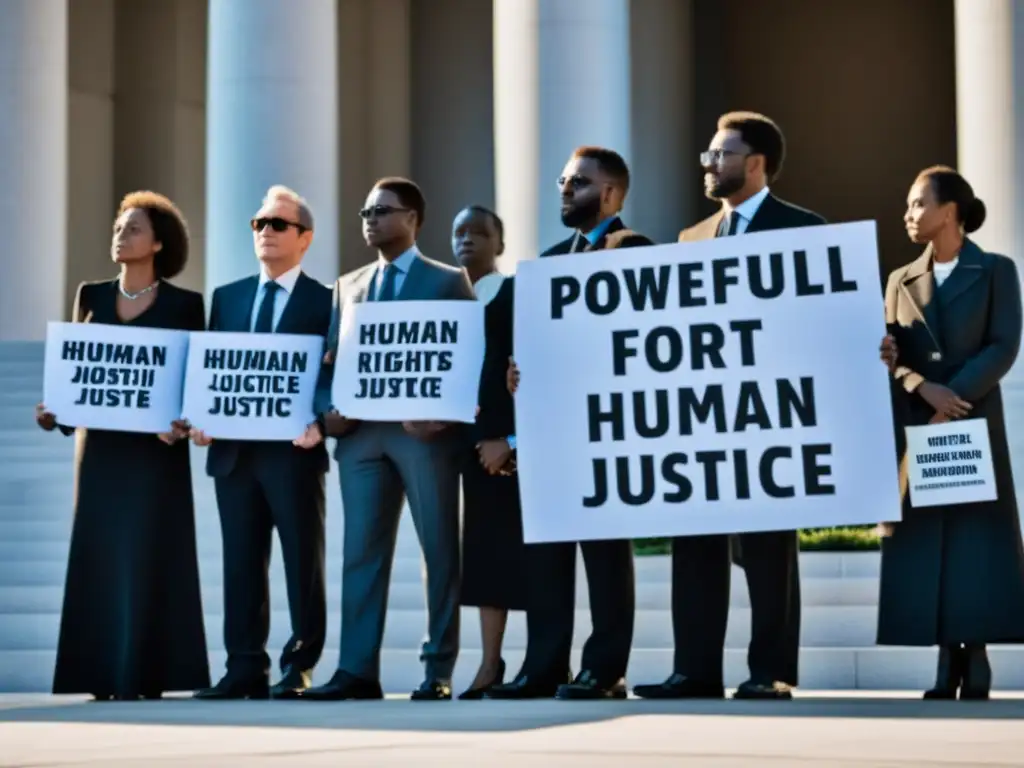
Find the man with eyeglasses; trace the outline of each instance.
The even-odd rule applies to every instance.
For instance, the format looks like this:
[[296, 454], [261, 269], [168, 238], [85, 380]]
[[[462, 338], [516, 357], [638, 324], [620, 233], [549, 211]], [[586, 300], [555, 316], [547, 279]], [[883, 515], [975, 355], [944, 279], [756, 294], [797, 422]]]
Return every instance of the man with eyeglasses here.
[[[424, 555], [427, 588], [428, 630], [420, 657], [425, 665], [425, 680], [411, 696], [416, 701], [451, 700], [451, 679], [459, 648], [460, 558], [459, 489], [462, 441], [458, 426], [434, 422], [354, 422], [332, 411], [326, 417], [327, 434], [338, 437], [334, 455], [338, 464], [344, 515], [341, 636], [338, 670], [326, 684], [307, 690], [302, 697], [314, 700], [381, 699], [380, 661], [391, 569], [400, 514], [406, 497]], [[419, 252], [415, 241], [424, 221], [425, 199], [419, 187], [408, 179], [392, 177], [379, 180], [370, 191], [360, 215], [365, 242], [378, 253], [375, 261], [339, 278], [335, 284], [327, 354], [330, 360], [336, 354], [342, 310], [348, 302], [426, 300], [475, 300], [466, 271], [431, 259]]]
[[[191, 438], [199, 446], [209, 445], [207, 472], [214, 480], [222, 533], [224, 577], [224, 634], [227, 657], [227, 674], [213, 687], [195, 692], [199, 699], [292, 698], [311, 684], [311, 674], [322, 653], [326, 633], [325, 556], [325, 475], [330, 464], [324, 443], [322, 416], [293, 441], [214, 440], [195, 430]], [[295, 192], [281, 185], [270, 188], [251, 223], [255, 251], [260, 263], [260, 273], [217, 288], [212, 296], [209, 331], [327, 335], [331, 314], [331, 290], [305, 274], [300, 264], [313, 239], [313, 217], [307, 202]], [[268, 574], [274, 528], [279, 535], [286, 578], [292, 633], [280, 656], [281, 680], [268, 689], [271, 662], [266, 652], [270, 615]], [[322, 366], [316, 389], [321, 400], [330, 389], [331, 366]]]
[[[573, 680], [569, 671], [575, 612], [576, 543], [563, 542], [526, 545], [530, 596], [527, 614], [528, 636], [526, 657], [517, 677], [512, 682], [491, 687], [486, 698], [511, 699], [554, 697], [561, 699], [621, 699], [627, 696], [625, 678], [632, 640], [635, 615], [635, 594], [632, 543], [628, 540], [595, 540], [579, 542], [586, 568], [593, 630], [583, 649], [581, 671]], [[627, 228], [619, 216], [631, 183], [627, 164], [618, 153], [602, 147], [583, 146], [575, 149], [557, 182], [561, 200], [561, 221], [574, 230], [571, 236], [541, 254], [542, 258], [589, 251], [654, 245], [652, 240]], [[509, 389], [514, 392], [518, 381], [518, 371], [513, 364], [510, 368]]]
[[[731, 547], [738, 546], [737, 559], [745, 571], [751, 606], [751, 640], [748, 653], [749, 679], [737, 687], [736, 699], [790, 699], [792, 687], [797, 686], [800, 625], [800, 593], [797, 532], [793, 531], [763, 532], [674, 538], [672, 548], [672, 608], [675, 654], [673, 674], [661, 684], [637, 685], [633, 693], [643, 698], [724, 698], [724, 650], [730, 598]], [[785, 155], [785, 138], [776, 124], [765, 116], [750, 112], [733, 112], [721, 116], [708, 150], [701, 154], [706, 196], [721, 203], [719, 211], [679, 234], [682, 243], [756, 232], [819, 225], [826, 223], [820, 215], [782, 200], [771, 193], [768, 185], [779, 177]]]

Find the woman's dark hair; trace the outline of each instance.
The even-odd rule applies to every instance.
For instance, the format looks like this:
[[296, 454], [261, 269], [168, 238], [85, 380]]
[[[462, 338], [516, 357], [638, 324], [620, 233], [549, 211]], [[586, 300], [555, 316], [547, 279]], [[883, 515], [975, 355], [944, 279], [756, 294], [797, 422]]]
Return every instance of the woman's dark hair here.
[[154, 233], [154, 240], [161, 243], [163, 247], [154, 255], [154, 269], [156, 277], [160, 279], [170, 279], [181, 273], [187, 263], [189, 246], [189, 235], [186, 219], [170, 199], [158, 193], [150, 191], [136, 191], [128, 194], [122, 199], [117, 215], [119, 218], [128, 209], [140, 209], [146, 213]]
[[966, 233], [976, 232], [983, 224], [986, 217], [986, 207], [982, 200], [975, 196], [973, 189], [963, 176], [951, 167], [938, 165], [926, 169], [919, 174], [918, 180], [928, 179], [937, 200], [941, 204], [952, 203], [956, 204], [958, 222], [962, 225]]
[[498, 214], [492, 210], [482, 205], [476, 204], [471, 204], [464, 209], [466, 210], [486, 216], [490, 218], [495, 228], [497, 234], [500, 241], [504, 242], [504, 223]]

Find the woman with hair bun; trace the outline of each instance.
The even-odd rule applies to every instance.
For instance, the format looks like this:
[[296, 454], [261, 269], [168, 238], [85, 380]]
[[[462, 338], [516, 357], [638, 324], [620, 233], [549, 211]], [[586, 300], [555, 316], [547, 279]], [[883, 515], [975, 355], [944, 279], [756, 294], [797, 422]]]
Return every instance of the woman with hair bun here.
[[[76, 435], [74, 514], [54, 677], [53, 694], [92, 694], [96, 701], [158, 699], [166, 691], [192, 690], [210, 685], [199, 580], [187, 425], [176, 421], [159, 435], [95, 429], [73, 428], [40, 404], [36, 410], [36, 422], [44, 430]], [[189, 242], [186, 220], [171, 201], [155, 192], [133, 192], [122, 199], [113, 227], [110, 258], [120, 269], [116, 278], [79, 285], [72, 314], [73, 322], [202, 332], [206, 328], [203, 295], [168, 283], [186, 266]]]
[[[888, 336], [882, 342], [881, 355], [892, 375], [903, 502], [902, 522], [884, 525], [878, 632], [879, 645], [939, 646], [936, 685], [924, 695], [930, 699], [986, 699], [992, 686], [986, 644], [1024, 642], [1024, 552], [1010, 461], [1000, 383], [1016, 359], [1022, 337], [1022, 304], [1018, 273], [1012, 258], [984, 251], [966, 236], [982, 226], [987, 211], [966, 180], [952, 168], [937, 166], [921, 171], [910, 190], [904, 222], [911, 241], [926, 246], [923, 255], [889, 275], [885, 297]], [[994, 501], [914, 509], [910, 506], [905, 457], [905, 427], [960, 419], [985, 419], [989, 430], [998, 498]]]

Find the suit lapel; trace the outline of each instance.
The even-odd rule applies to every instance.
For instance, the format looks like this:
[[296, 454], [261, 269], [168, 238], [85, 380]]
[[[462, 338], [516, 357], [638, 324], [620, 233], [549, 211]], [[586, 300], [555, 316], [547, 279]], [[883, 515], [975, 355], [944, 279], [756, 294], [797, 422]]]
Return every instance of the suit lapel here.
[[902, 288], [915, 312], [938, 344], [939, 332], [938, 319], [934, 302], [934, 278], [932, 270], [932, 248], [930, 244], [923, 254], [911, 264], [901, 283]]
[[395, 293], [395, 300], [414, 300], [419, 297], [417, 296], [423, 265], [420, 256], [417, 254], [411, 261], [408, 271], [405, 275], [400, 289]]
[[771, 226], [776, 205], [776, 199], [769, 193], [755, 212], [744, 233], [751, 233], [763, 231], [770, 228]]
[[710, 217], [699, 224], [695, 239], [702, 240], [713, 239], [717, 237], [723, 221], [725, 217], [725, 212], [723, 208], [719, 208], [721, 209]]
[[607, 228], [595, 245], [591, 243], [590, 240], [584, 237], [584, 247], [581, 249], [585, 251], [596, 250], [604, 250], [606, 243], [608, 237], [614, 233], [625, 228], [625, 226], [619, 217], [617, 216], [610, 221]]
[[965, 239], [960, 252], [957, 265], [949, 275], [939, 290], [940, 296], [943, 303], [948, 305], [971, 288], [983, 275], [983, 269], [981, 261], [981, 249], [970, 240]]
[[286, 304], [276, 328], [276, 333], [295, 333], [302, 315], [302, 311], [306, 304], [304, 300], [307, 293], [307, 281], [311, 280], [301, 271], [292, 292], [288, 297]]
[[371, 300], [369, 296], [372, 282], [377, 272], [377, 261], [367, 266], [361, 274], [354, 278], [354, 289], [350, 295], [350, 300], [356, 303], [361, 303]]
[[260, 280], [257, 276], [253, 276], [240, 283], [238, 289], [238, 297], [231, 310], [229, 328], [237, 332], [250, 332], [252, 328], [251, 320]]

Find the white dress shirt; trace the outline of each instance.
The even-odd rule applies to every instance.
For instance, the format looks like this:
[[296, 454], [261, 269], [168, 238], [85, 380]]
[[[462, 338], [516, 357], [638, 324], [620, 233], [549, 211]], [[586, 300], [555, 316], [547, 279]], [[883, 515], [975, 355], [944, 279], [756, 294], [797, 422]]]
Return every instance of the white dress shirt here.
[[932, 265], [934, 278], [937, 287], [942, 285], [954, 270], [958, 263], [958, 257], [951, 261], [943, 263], [933, 261]]
[[[401, 254], [391, 262], [396, 271], [394, 278], [394, 290], [393, 297], [397, 297], [401, 289], [408, 272], [416, 258], [420, 255], [415, 243], [411, 248]], [[371, 283], [371, 290], [374, 299], [378, 298], [383, 284], [384, 271], [390, 262], [385, 259], [379, 255], [376, 273]]]
[[751, 221], [763, 202], [769, 194], [769, 188], [766, 186], [759, 191], [737, 206], [732, 210], [726, 201], [723, 206], [727, 222], [733, 210], [738, 213], [740, 218], [737, 224], [736, 230], [734, 234], [739, 235], [744, 234]]
[[[298, 278], [301, 272], [301, 265], [297, 265], [278, 277], [275, 281], [279, 286], [273, 297], [274, 305], [272, 328], [276, 331], [279, 322], [289, 299], [294, 290]], [[250, 330], [254, 329], [259, 310], [266, 295], [266, 284], [271, 281], [265, 270], [261, 269], [258, 286], [250, 317]]]

